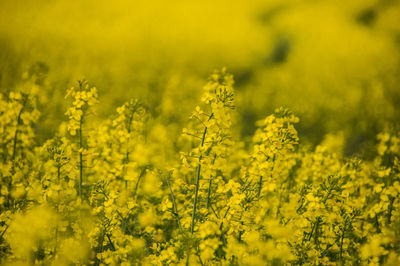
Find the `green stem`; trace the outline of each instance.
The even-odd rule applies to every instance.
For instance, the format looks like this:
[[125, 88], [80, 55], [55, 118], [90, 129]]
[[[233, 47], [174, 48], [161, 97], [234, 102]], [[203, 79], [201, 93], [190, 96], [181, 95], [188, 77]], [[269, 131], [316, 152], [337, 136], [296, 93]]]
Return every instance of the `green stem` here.
[[209, 183], [208, 191], [207, 196], [207, 203], [206, 208], [209, 209], [210, 205], [211, 190], [212, 184], [212, 180], [214, 179], [210, 178]]
[[79, 132], [78, 130], [79, 138], [79, 196], [82, 200], [82, 191], [83, 173], [83, 157], [82, 150], [83, 146], [82, 139], [82, 117], [80, 120]]
[[3, 239], [4, 234], [7, 232], [9, 225], [7, 224], [6, 223], [5, 228], [1, 234], [0, 235], [0, 240]]
[[190, 253], [190, 249], [188, 249], [187, 254], [186, 261], [185, 265], [188, 266], [189, 266]]
[[60, 167], [61, 169], [61, 165], [59, 164], [57, 164], [57, 180], [59, 185], [60, 181], [60, 176], [61, 172], [59, 171], [61, 171]]
[[[209, 181], [209, 184], [207, 196], [207, 202], [206, 206], [207, 210], [208, 210], [210, 206], [211, 196], [212, 183], [213, 177], [211, 177]], [[213, 157], [212, 165], [214, 165], [216, 158], [216, 154], [214, 154], [214, 159]]]
[[[198, 197], [199, 183], [201, 176], [201, 162], [203, 157], [202, 154], [200, 154], [198, 162], [197, 172], [195, 190], [195, 195], [194, 199], [192, 217], [191, 222], [191, 226], [190, 231], [192, 235], [194, 231], [195, 218], [197, 205]], [[209, 127], [205, 126], [204, 129], [201, 141], [200, 147], [203, 147], [204, 145], [205, 140], [208, 128]], [[209, 116], [208, 121], [213, 117], [213, 113], [211, 113], [210, 118]]]
[[168, 186], [170, 191], [171, 197], [173, 203], [174, 209], [177, 219], [178, 226], [180, 230], [182, 229], [181, 226], [180, 219], [178, 211], [176, 202], [173, 191], [172, 190], [169, 180], [169, 179], [168, 175], [167, 178], [166, 178]]
[[308, 241], [310, 241], [314, 233], [315, 227], [316, 229], [317, 222], [318, 221], [314, 222], [310, 233], [308, 239]]
[[[129, 164], [130, 160], [129, 156], [130, 154], [129, 150], [127, 150], [125, 156], [125, 157], [123, 160], [123, 178], [127, 177], [126, 176], [127, 172], [127, 165]], [[134, 109], [132, 109], [129, 118], [129, 120], [127, 128], [128, 134], [132, 133], [131, 132], [131, 126], [133, 118], [134, 113]], [[125, 179], [125, 190], [127, 190], [128, 185], [128, 181]], [[128, 139], [128, 143], [127, 147], [129, 147], [129, 143], [130, 139]]]
[[55, 232], [55, 242], [54, 249], [53, 253], [54, 251], [54, 256], [55, 256], [57, 252], [57, 248], [58, 236], [58, 227], [56, 227]]
[[[190, 228], [191, 234], [193, 234], [194, 230], [194, 226], [195, 220], [196, 210], [198, 198], [199, 183], [201, 175], [201, 168], [202, 154], [200, 154], [198, 162], [197, 172], [195, 190], [195, 195], [194, 199], [192, 216], [191, 225], [191, 230]], [[207, 131], [207, 127], [205, 127], [201, 143], [201, 147], [203, 147], [204, 141]]]
[[[23, 101], [21, 110], [19, 112], [17, 118], [17, 122], [16, 129], [14, 135], [13, 142], [13, 146], [12, 159], [11, 157], [12, 163], [11, 176], [9, 181], [8, 184], [8, 191], [11, 191], [12, 185], [12, 177], [15, 173], [16, 172], [15, 169], [16, 159], [15, 161], [17, 150], [17, 146], [19, 130], [19, 126], [22, 124], [22, 120], [21, 117], [24, 110], [26, 106], [27, 101], [29, 96], [27, 95], [26, 95]], [[10, 200], [12, 201], [11, 198], [10, 194], [7, 198], [7, 205], [9, 206], [11, 205]]]
[[390, 224], [391, 222], [392, 213], [393, 209], [393, 206], [395, 198], [391, 196], [390, 197], [389, 196], [390, 200], [389, 204], [388, 209], [387, 224]]
[[144, 167], [144, 169], [143, 167], [140, 173], [137, 181], [135, 185], [135, 187], [133, 193], [133, 197], [135, 197], [137, 193], [138, 187], [141, 179], [144, 175], [146, 173], [146, 169], [148, 168]]
[[344, 228], [343, 228], [341, 236], [340, 249], [339, 260], [342, 264], [343, 262], [343, 248], [344, 236], [346, 227]]
[[[81, 105], [80, 109], [82, 113], [80, 118], [79, 125], [78, 135], [79, 139], [79, 196], [82, 200], [82, 192], [83, 174], [83, 155], [82, 151], [83, 145], [83, 138], [82, 134], [83, 128], [84, 110], [82, 106]], [[78, 81], [79, 85], [79, 88], [80, 92], [82, 91], [83, 81]]]
[[110, 237], [110, 234], [106, 234], [107, 238], [108, 239], [112, 249], [112, 251], [115, 251], [116, 250], [114, 245]]
[[12, 170], [14, 173], [15, 165], [15, 160], [17, 149], [17, 145], [19, 130], [19, 126], [20, 126], [22, 121], [21, 116], [25, 108], [26, 103], [28, 96], [25, 97], [27, 98], [25, 98], [21, 109], [18, 114], [17, 118], [17, 122], [16, 129], [14, 135], [13, 145], [12, 162]]
[[263, 177], [264, 176], [260, 175], [259, 182], [258, 197], [260, 197], [262, 186], [263, 181]]

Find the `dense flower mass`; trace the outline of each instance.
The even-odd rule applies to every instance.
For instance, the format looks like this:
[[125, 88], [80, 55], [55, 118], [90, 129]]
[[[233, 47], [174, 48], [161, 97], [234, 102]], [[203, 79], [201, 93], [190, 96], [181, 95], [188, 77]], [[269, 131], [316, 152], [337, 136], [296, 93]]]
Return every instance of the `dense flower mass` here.
[[237, 118], [235, 114], [235, 97], [233, 76], [223, 69], [212, 74], [204, 87], [203, 94], [179, 136], [174, 136], [166, 125], [143, 102], [133, 99], [123, 104], [107, 120], [96, 119], [96, 109], [100, 106], [96, 89], [83, 79], [67, 92], [69, 103], [66, 122], [41, 146], [35, 142], [35, 127], [40, 115], [37, 105], [38, 97], [37, 92], [19, 91], [0, 96], [0, 244], [0, 263], [6, 265], [224, 265], [361, 265], [400, 265], [400, 134], [394, 130], [386, 129], [376, 137], [378, 144], [372, 159], [348, 158], [332, 151], [329, 139], [314, 148], [301, 144], [295, 124], [301, 123], [296, 115], [282, 107], [259, 122], [252, 138], [240, 138], [234, 128]]

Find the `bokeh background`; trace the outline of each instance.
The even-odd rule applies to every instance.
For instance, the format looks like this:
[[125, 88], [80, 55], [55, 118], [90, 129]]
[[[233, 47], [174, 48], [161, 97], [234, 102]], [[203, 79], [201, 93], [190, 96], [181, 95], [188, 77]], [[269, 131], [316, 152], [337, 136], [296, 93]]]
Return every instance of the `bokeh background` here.
[[101, 104], [98, 117], [105, 117], [113, 113], [116, 107], [132, 97], [141, 97], [152, 114], [166, 125], [178, 125], [172, 130], [179, 130], [197, 103], [207, 77], [213, 70], [226, 66], [235, 77], [237, 94], [237, 133], [246, 138], [253, 134], [256, 121], [263, 118], [280, 105], [292, 110], [301, 120], [298, 129], [302, 142], [312, 146], [325, 141], [335, 152], [367, 157], [375, 142], [375, 135], [386, 128], [396, 128], [400, 119], [400, 0], [351, 0], [347, 1], [287, 0], [250, 1], [246, 0], [214, 1], [152, 0], [141, 1], [47, 0], [0, 0], [0, 90], [4, 93], [34, 84], [39, 88], [42, 117], [37, 129], [39, 143], [53, 135], [60, 123], [65, 120], [65, 91], [83, 76], [99, 88]]

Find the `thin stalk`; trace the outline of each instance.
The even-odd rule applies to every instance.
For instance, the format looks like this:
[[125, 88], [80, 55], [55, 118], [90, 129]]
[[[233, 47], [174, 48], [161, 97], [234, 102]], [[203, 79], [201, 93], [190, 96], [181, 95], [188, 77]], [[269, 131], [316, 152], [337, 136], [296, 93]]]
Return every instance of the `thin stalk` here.
[[60, 177], [61, 171], [60, 173], [61, 168], [60, 170], [61, 166], [61, 165], [58, 164], [57, 167], [57, 180], [59, 185], [60, 181]]
[[133, 193], [133, 197], [135, 197], [136, 196], [139, 185], [139, 183], [141, 179], [145, 173], [146, 171], [146, 167], [144, 167], [141, 171], [141, 173], [140, 173], [137, 181], [135, 185], [135, 187]]
[[[209, 181], [209, 184], [207, 196], [207, 202], [206, 206], [207, 210], [208, 210], [210, 206], [211, 192], [213, 177], [211, 177]], [[213, 166], [214, 164], [216, 159], [216, 155], [215, 153], [212, 163]]]
[[2, 239], [4, 235], [7, 231], [9, 226], [7, 223], [5, 226], [5, 228], [1, 234], [0, 235], [0, 239]]
[[125, 234], [126, 232], [126, 231], [131, 235], [133, 235], [133, 233], [130, 229], [129, 226], [126, 221], [126, 217], [125, 219], [122, 214], [117, 210], [116, 211], [116, 212], [119, 216], [121, 218], [121, 222], [123, 226], [123, 230]]
[[315, 224], [314, 222], [310, 233], [308, 239], [308, 241], [310, 241], [314, 233], [314, 230], [316, 227], [317, 222], [315, 222]]
[[115, 251], [116, 250], [114, 245], [110, 237], [110, 234], [106, 234], [107, 238], [108, 239], [112, 249], [112, 251]]
[[210, 206], [210, 202], [211, 192], [212, 182], [213, 178], [210, 178], [209, 183], [208, 191], [207, 196], [207, 202], [206, 207], [208, 210]]
[[[198, 197], [199, 183], [201, 176], [201, 163], [203, 156], [204, 155], [200, 154], [198, 162], [197, 173], [196, 177], [195, 194], [193, 206], [193, 209], [191, 223], [190, 231], [193, 236], [194, 229], [195, 219], [197, 205]], [[208, 128], [207, 125], [204, 129], [202, 136], [201, 143], [200, 147], [203, 147], [207, 132]], [[213, 112], [208, 119], [208, 122], [213, 116]]]
[[180, 219], [178, 211], [176, 202], [173, 191], [172, 190], [169, 180], [169, 177], [167, 176], [166, 180], [170, 191], [171, 197], [173, 203], [174, 209], [177, 219], [178, 226], [180, 230], [182, 230], [181, 226]]
[[[195, 217], [198, 198], [199, 183], [200, 179], [201, 169], [201, 162], [203, 157], [201, 153], [198, 160], [197, 174], [196, 179], [195, 194], [193, 208], [191, 223], [191, 225], [190, 230], [192, 236], [194, 232]], [[209, 127], [205, 126], [204, 129], [201, 140], [201, 144], [200, 147], [203, 147], [208, 128]], [[190, 248], [188, 248], [186, 263], [187, 266], [189, 265], [190, 253]], [[209, 116], [208, 120], [209, 122], [212, 118], [214, 114], [212, 112], [210, 116]]]
[[[191, 234], [193, 234], [194, 230], [194, 226], [195, 220], [196, 210], [198, 198], [199, 183], [201, 174], [201, 168], [202, 154], [200, 154], [198, 162], [197, 172], [195, 190], [195, 195], [194, 199], [192, 216], [191, 225], [191, 230], [190, 228]], [[207, 131], [207, 127], [205, 127], [201, 143], [201, 147], [203, 147], [204, 143], [204, 141]]]
[[189, 266], [190, 253], [190, 249], [188, 249], [188, 251], [186, 259], [186, 264], [184, 265]]
[[342, 263], [343, 263], [343, 246], [345, 231], [346, 227], [344, 228], [343, 228], [341, 236], [340, 247], [339, 261]]
[[[260, 197], [263, 183], [263, 177], [264, 176], [260, 175], [259, 182], [258, 197], [258, 198]], [[275, 161], [275, 155], [274, 153], [272, 160], [271, 174], [271, 178], [273, 178], [273, 174], [275, 163], [274, 165]]]
[[83, 120], [81, 116], [79, 130], [78, 132], [79, 136], [79, 196], [82, 200], [82, 191], [83, 173], [83, 155], [82, 150], [83, 146], [82, 137], [82, 132]]
[[262, 186], [263, 181], [263, 177], [264, 176], [260, 175], [259, 180], [259, 186], [258, 193], [258, 197], [260, 197]]
[[[12, 175], [8, 183], [8, 191], [11, 191], [12, 185], [12, 177], [15, 173], [15, 169], [16, 159], [15, 161], [17, 150], [17, 146], [19, 130], [19, 126], [21, 125], [22, 121], [21, 117], [24, 110], [26, 106], [27, 101], [29, 96], [27, 94], [23, 100], [22, 107], [19, 112], [17, 118], [17, 123], [14, 135], [13, 142], [13, 151], [11, 160], [12, 162], [12, 166], [11, 173]], [[8, 207], [11, 203], [10, 202], [10, 196], [8, 196], [7, 199], [7, 203]]]
[[390, 195], [390, 200], [389, 204], [388, 209], [387, 224], [390, 224], [391, 222], [392, 213], [393, 209], [394, 200], [395, 198], [391, 196]]
[[[126, 154], [124, 163], [123, 176], [125, 178], [127, 173], [127, 168], [126, 166], [129, 162], [129, 151], [127, 151]], [[127, 190], [128, 186], [128, 181], [125, 179], [125, 190]]]
[[197, 255], [201, 266], [204, 266], [204, 264], [201, 258], [199, 247], [197, 247], [197, 250], [196, 255]]
[[55, 232], [55, 238], [54, 250], [53, 252], [55, 256], [57, 252], [58, 233], [58, 227], [56, 227]]
[[23, 112], [25, 108], [28, 97], [29, 96], [26, 96], [23, 102], [22, 107], [18, 114], [17, 118], [17, 122], [16, 129], [14, 135], [13, 147], [12, 160], [13, 165], [12, 166], [12, 170], [14, 173], [15, 165], [15, 160], [17, 149], [17, 145], [19, 130], [19, 126], [20, 126], [22, 121], [21, 117]]
[[[79, 139], [79, 196], [82, 200], [82, 192], [83, 174], [83, 155], [82, 151], [83, 147], [83, 139], [82, 135], [83, 127], [84, 111], [81, 105], [80, 109], [82, 113], [80, 118], [79, 125], [78, 135]], [[83, 83], [82, 81], [79, 81], [79, 88], [80, 92], [82, 91], [82, 87]]]
[[[55, 242], [54, 251], [54, 255], [56, 255], [57, 251], [58, 235], [58, 226], [57, 224], [55, 231]], [[61, 170], [61, 165], [58, 161], [57, 166], [57, 184], [60, 185], [60, 179], [61, 173], [60, 168]], [[60, 197], [60, 192], [59, 190], [57, 191], [58, 197]], [[57, 208], [58, 210], [58, 207]]]
[[104, 250], [104, 248], [103, 241], [104, 243], [105, 232], [103, 232], [101, 236], [101, 241], [98, 242], [102, 244], [99, 245], [101, 245], [100, 248], [100, 252], [101, 254]]
[[[124, 179], [127, 173], [127, 165], [130, 161], [129, 154], [130, 156], [130, 154], [129, 150], [127, 150], [125, 156], [125, 157], [123, 160], [123, 175]], [[129, 120], [127, 128], [128, 134], [132, 133], [131, 132], [131, 126], [133, 118], [134, 112], [134, 110], [132, 110], [129, 117]], [[128, 182], [125, 178], [125, 190], [127, 190], [128, 186]], [[129, 143], [130, 139], [128, 139], [128, 143], [127, 147], [129, 147]]]

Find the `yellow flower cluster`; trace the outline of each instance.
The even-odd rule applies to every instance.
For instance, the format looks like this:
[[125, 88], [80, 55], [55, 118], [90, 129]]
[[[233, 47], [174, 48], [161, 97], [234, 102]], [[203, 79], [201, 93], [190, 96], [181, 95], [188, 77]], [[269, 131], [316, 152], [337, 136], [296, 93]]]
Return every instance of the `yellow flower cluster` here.
[[76, 135], [76, 130], [81, 130], [82, 124], [84, 122], [85, 116], [88, 112], [90, 107], [97, 103], [98, 101], [97, 89], [94, 87], [90, 87], [86, 80], [81, 80], [83, 81], [78, 81], [78, 87], [72, 87], [67, 91], [66, 98], [70, 96], [73, 100], [72, 106], [67, 110], [66, 114], [69, 118], [68, 129], [71, 135]]
[[204, 89], [200, 105], [194, 108], [187, 127], [180, 136], [171, 136], [164, 125], [139, 100], [131, 99], [116, 110], [116, 114], [101, 122], [94, 115], [93, 107], [98, 101], [97, 90], [82, 80], [66, 94], [73, 99], [67, 112], [68, 122], [61, 126], [57, 134], [42, 145], [35, 144], [35, 124], [39, 117], [34, 96], [17, 92], [0, 96], [0, 154], [0, 263], [6, 265], [184, 265], [284, 265], [293, 264], [322, 265], [377, 264], [398, 265], [400, 261], [400, 135], [395, 131], [385, 131], [377, 136], [377, 146], [374, 159], [347, 158], [330, 152], [327, 141], [313, 149], [301, 145], [295, 125], [300, 120], [286, 108], [281, 108], [257, 123], [257, 129], [252, 139], [242, 139], [236, 136], [232, 129], [235, 123], [233, 77], [223, 69], [212, 74]]

